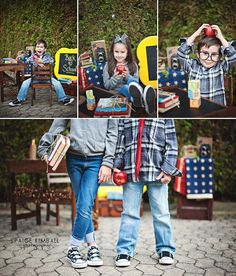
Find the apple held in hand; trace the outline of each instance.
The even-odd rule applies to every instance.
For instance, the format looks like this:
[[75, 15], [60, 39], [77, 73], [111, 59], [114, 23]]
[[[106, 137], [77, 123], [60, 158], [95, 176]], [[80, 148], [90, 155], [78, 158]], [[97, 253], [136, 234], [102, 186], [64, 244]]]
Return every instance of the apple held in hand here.
[[39, 60], [38, 59], [38, 58], [35, 54], [33, 57], [34, 62], [35, 61]]
[[125, 70], [125, 66], [123, 65], [119, 65], [116, 67], [116, 71], [120, 74], [122, 74]]
[[112, 176], [112, 180], [115, 185], [120, 186], [121, 186], [127, 183], [128, 178], [126, 173], [124, 171], [120, 171], [118, 172], [114, 172]]
[[204, 28], [204, 32], [205, 36], [209, 36], [207, 37], [211, 36], [215, 36], [215, 30], [210, 26]]

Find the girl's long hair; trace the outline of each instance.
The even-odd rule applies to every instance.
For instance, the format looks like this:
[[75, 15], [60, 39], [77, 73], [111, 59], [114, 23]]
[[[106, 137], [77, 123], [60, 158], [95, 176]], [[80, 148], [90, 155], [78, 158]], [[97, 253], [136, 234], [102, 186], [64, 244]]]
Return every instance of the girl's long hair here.
[[[132, 55], [131, 44], [128, 37], [127, 39], [126, 37], [126, 43], [123, 43], [126, 46], [127, 50], [127, 55], [126, 59], [128, 68], [131, 75], [134, 75], [137, 69], [136, 64]], [[108, 72], [111, 78], [112, 75], [113, 77], [114, 72], [117, 62], [114, 57], [113, 52], [114, 47], [115, 43], [113, 38], [113, 40], [110, 49], [110, 51], [108, 55], [108, 63], [107, 61], [108, 67]], [[116, 42], [118, 43], [122, 43], [123, 42]]]

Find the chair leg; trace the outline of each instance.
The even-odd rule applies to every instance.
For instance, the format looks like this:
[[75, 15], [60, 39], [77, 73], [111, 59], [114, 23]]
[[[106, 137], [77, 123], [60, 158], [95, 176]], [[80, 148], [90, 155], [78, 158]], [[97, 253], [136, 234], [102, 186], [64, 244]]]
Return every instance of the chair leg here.
[[34, 100], [36, 100], [36, 90], [34, 88], [34, 95], [33, 93], [34, 97]]
[[56, 225], [59, 226], [60, 222], [60, 217], [59, 208], [59, 204], [56, 204]]
[[51, 87], [50, 92], [50, 106], [52, 106], [52, 101], [53, 91]]
[[51, 204], [47, 203], [46, 216], [46, 221], [49, 221], [50, 219], [50, 205]]

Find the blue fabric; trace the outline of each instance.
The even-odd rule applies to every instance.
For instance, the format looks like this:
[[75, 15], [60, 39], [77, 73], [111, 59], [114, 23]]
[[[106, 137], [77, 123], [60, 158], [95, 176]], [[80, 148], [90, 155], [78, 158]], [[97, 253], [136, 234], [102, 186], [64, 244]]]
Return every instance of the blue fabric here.
[[160, 89], [165, 86], [169, 86], [178, 85], [178, 87], [182, 89], [187, 90], [187, 84], [185, 74], [186, 73], [182, 70], [176, 70], [168, 68], [165, 72], [160, 71], [158, 74], [158, 86]]
[[205, 198], [212, 198], [213, 189], [213, 185], [214, 167], [213, 160], [210, 158], [199, 158], [201, 159], [193, 158], [186, 158], [186, 187], [187, 193], [186, 197], [190, 199]]
[[132, 257], [133, 256], [138, 236], [139, 225], [140, 221], [140, 207], [144, 185], [147, 184], [148, 191], [147, 189], [153, 220], [154, 233], [155, 235], [156, 249], [157, 255], [163, 251], [167, 251], [171, 253], [175, 253], [175, 247], [173, 241], [172, 228], [170, 222], [170, 216], [168, 204], [168, 185], [165, 185], [157, 181], [153, 182], [126, 183], [123, 187], [123, 209], [119, 234], [119, 237], [117, 245], [117, 254], [126, 254]]
[[94, 60], [94, 65], [86, 68], [84, 69], [87, 77], [88, 81], [89, 84], [93, 84], [98, 87], [104, 88], [103, 81], [103, 69], [105, 65], [105, 61], [104, 63], [99, 63], [95, 61]]
[[94, 229], [92, 221], [92, 210], [95, 198], [97, 194], [98, 188], [98, 176], [99, 170], [101, 166], [103, 156], [91, 156], [85, 157], [68, 153], [67, 156], [67, 168], [69, 176], [71, 180], [73, 190], [75, 195], [76, 203], [76, 214], [74, 222], [74, 225], [71, 237], [71, 245], [81, 245], [82, 242], [87, 242], [86, 235], [94, 232]]

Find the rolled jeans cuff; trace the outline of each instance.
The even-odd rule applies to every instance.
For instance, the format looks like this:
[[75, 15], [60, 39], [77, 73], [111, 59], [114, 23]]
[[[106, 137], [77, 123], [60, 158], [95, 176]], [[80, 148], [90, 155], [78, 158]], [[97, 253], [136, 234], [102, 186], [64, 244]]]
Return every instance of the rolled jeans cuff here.
[[85, 238], [85, 242], [90, 243], [95, 242], [95, 239], [94, 232], [93, 232], [86, 234]]
[[70, 242], [69, 242], [71, 246], [76, 246], [80, 247], [84, 242], [84, 240], [81, 240], [77, 239], [71, 235], [70, 240]]

